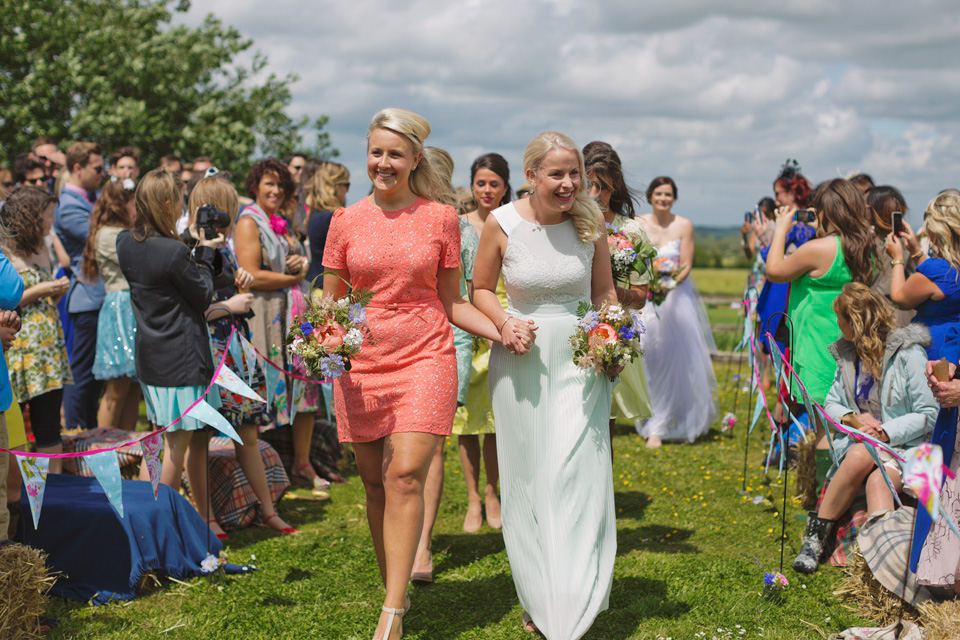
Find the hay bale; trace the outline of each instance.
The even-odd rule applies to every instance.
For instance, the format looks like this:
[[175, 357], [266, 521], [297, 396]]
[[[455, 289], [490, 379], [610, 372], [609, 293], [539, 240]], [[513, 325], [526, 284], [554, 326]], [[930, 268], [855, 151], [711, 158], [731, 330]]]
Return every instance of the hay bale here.
[[928, 602], [920, 605], [920, 612], [923, 617], [923, 625], [925, 629], [925, 640], [956, 640], [960, 635], [960, 600], [952, 599], [941, 602]]
[[816, 441], [812, 436], [799, 441], [797, 447], [797, 468], [796, 472], [797, 494], [801, 501], [801, 507], [807, 511], [814, 510], [818, 501], [816, 459]]
[[[847, 557], [847, 565], [843, 568], [844, 577], [833, 593], [848, 603], [848, 608], [865, 618], [871, 620], [879, 626], [887, 626], [902, 618], [921, 624], [921, 620], [924, 616], [912, 605], [904, 604], [901, 617], [901, 599], [881, 585], [874, 576], [858, 547], [852, 555]], [[955, 639], [957, 635], [949, 636]]]
[[39, 616], [43, 614], [46, 602], [46, 594], [56, 579], [48, 570], [45, 562], [46, 554], [30, 547], [13, 543], [0, 544], [0, 638], [16, 640], [40, 637]]

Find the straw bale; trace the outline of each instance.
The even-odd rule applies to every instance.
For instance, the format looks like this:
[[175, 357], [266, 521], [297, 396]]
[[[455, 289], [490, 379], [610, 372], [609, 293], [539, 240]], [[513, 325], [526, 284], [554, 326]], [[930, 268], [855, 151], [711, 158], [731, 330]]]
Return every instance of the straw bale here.
[[815, 509], [818, 497], [816, 482], [816, 444], [814, 438], [810, 437], [799, 440], [797, 448], [797, 468], [796, 472], [797, 494], [801, 501], [801, 507], [808, 511]]
[[0, 546], [0, 638], [15, 640], [28, 639], [40, 637], [39, 618], [44, 612], [48, 592], [56, 577], [49, 572], [45, 563], [46, 554], [30, 547], [13, 543], [5, 543]]

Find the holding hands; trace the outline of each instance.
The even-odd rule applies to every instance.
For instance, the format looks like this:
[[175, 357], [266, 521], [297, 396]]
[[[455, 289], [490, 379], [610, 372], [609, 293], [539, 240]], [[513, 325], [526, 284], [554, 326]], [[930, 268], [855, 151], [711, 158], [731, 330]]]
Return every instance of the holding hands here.
[[503, 346], [509, 351], [517, 355], [522, 355], [528, 352], [532, 346], [535, 340], [535, 332], [538, 327], [531, 320], [523, 321], [510, 316], [503, 323], [500, 328], [500, 335]]

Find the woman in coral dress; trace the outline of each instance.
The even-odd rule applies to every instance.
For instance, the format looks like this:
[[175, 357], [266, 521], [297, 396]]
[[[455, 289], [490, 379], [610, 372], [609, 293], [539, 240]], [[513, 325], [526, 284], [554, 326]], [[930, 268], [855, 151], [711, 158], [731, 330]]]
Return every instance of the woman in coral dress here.
[[[340, 441], [352, 443], [366, 494], [368, 519], [386, 595], [375, 638], [400, 638], [402, 618], [407, 606], [405, 595], [424, 518], [423, 484], [435, 449], [444, 436], [450, 436], [457, 400], [457, 365], [450, 322], [483, 338], [501, 342], [495, 324], [459, 295], [460, 231], [454, 208], [436, 203], [451, 194], [422, 150], [431, 128], [421, 116], [401, 109], [385, 109], [374, 116], [367, 134], [367, 170], [374, 187], [372, 195], [334, 214], [324, 253], [324, 266], [337, 275], [324, 276], [324, 296], [342, 297], [348, 290], [340, 276], [356, 288], [369, 288], [375, 292], [366, 312], [369, 334], [351, 369], [335, 381], [334, 396]], [[533, 333], [520, 329], [529, 345]]]

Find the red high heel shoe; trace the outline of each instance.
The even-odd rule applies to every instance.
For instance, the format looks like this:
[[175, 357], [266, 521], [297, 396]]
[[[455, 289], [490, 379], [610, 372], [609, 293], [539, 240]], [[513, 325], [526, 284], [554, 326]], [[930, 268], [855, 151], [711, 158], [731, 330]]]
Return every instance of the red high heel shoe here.
[[[221, 533], [215, 533], [215, 535], [219, 541], [224, 542], [229, 540], [229, 535], [221, 531]], [[208, 520], [208, 526], [211, 524], [216, 524], [219, 526], [215, 518]]]
[[300, 532], [295, 528], [288, 526], [281, 528], [277, 528], [266, 524], [275, 518], [282, 521], [276, 513], [275, 513], [265, 519], [261, 525], [266, 528], [279, 532], [286, 535], [299, 535]]

